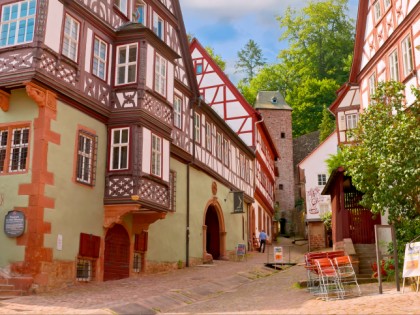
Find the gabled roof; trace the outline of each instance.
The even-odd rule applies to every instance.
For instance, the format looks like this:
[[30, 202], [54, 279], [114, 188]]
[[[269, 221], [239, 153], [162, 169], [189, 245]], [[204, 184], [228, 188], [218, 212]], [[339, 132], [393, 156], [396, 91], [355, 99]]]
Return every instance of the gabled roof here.
[[337, 137], [337, 132], [335, 129], [327, 138], [311, 151], [303, 160], [298, 163], [298, 168], [302, 164], [308, 159], [317, 151], [327, 142], [328, 142], [330, 138], [335, 137]]
[[285, 110], [292, 110], [292, 108], [285, 102], [284, 98], [279, 91], [259, 91], [257, 95], [255, 105], [255, 109], [264, 109]]

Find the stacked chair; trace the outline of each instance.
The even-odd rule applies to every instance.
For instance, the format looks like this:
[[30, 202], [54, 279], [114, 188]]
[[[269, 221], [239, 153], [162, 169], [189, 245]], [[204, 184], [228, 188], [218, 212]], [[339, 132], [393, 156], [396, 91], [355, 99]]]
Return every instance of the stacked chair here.
[[334, 251], [330, 252], [313, 252], [305, 254], [305, 267], [307, 271], [307, 288], [309, 292], [325, 300], [343, 299], [344, 297], [357, 295], [360, 296], [361, 292], [360, 288], [357, 282], [357, 278], [352, 265], [350, 257], [345, 255], [345, 251]]

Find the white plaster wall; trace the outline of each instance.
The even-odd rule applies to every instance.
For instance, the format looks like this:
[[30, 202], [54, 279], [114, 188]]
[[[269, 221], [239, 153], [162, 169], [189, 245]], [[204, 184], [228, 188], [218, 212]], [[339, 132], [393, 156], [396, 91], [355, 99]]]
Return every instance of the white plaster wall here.
[[60, 1], [56, 0], [50, 0], [48, 6], [47, 23], [46, 27], [45, 40], [45, 44], [53, 50], [58, 53], [60, 48], [60, 38], [61, 34], [60, 30], [62, 26], [63, 14], [63, 5]]
[[90, 73], [90, 68], [91, 62], [90, 62], [92, 58], [90, 57], [93, 56], [92, 51], [92, 43], [93, 33], [91, 29], [89, 28], [88, 27], [87, 34], [86, 42], [85, 59], [85, 71], [88, 73]]
[[[328, 204], [331, 212], [330, 196], [323, 196], [320, 194], [324, 186], [318, 186], [318, 174], [327, 174], [327, 181], [328, 179], [328, 169], [325, 160], [329, 158], [330, 155], [337, 153], [337, 137], [335, 133], [333, 133], [319, 146], [298, 165], [304, 172], [306, 180], [305, 186], [306, 198], [307, 219], [319, 219], [320, 217], [321, 204]], [[313, 212], [308, 210], [313, 209]]]
[[165, 181], [169, 181], [170, 165], [170, 146], [169, 141], [164, 139], [163, 141], [162, 156], [163, 164], [162, 175], [162, 179]]
[[149, 129], [143, 128], [143, 143], [142, 164], [142, 171], [147, 174], [150, 174], [151, 166], [151, 132]]
[[154, 56], [154, 48], [150, 45], [148, 43], [147, 47], [147, 51], [146, 74], [146, 86], [150, 88], [151, 89], [153, 89], [154, 83], [153, 85], [154, 75], [154, 67], [155, 63]]

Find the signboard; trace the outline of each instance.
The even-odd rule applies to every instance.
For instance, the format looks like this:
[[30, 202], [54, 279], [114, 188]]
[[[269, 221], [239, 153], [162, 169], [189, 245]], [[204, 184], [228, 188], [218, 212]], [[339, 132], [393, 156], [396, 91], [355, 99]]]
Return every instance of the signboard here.
[[245, 244], [238, 244], [237, 246], [237, 250], [236, 255], [239, 256], [244, 256], [246, 253], [246, 248]]
[[7, 213], [5, 217], [4, 226], [4, 230], [5, 234], [9, 237], [18, 237], [22, 235], [24, 233], [25, 229], [25, 216], [23, 212], [19, 211], [14, 211], [12, 210]]
[[403, 278], [410, 277], [416, 277], [420, 276], [420, 242], [416, 242], [414, 243], [410, 243], [406, 244], [404, 261], [403, 272]]
[[274, 262], [279, 263], [283, 262], [283, 247], [274, 247]]
[[234, 213], [243, 213], [243, 204], [244, 194], [241, 190], [241, 192], [234, 192]]

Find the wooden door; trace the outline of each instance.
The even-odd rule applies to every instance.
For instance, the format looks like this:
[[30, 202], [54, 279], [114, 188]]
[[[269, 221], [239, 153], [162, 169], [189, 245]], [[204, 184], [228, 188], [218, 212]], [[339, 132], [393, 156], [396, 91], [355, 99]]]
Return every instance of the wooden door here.
[[216, 210], [211, 206], [207, 210], [205, 223], [207, 227], [206, 242], [206, 249], [207, 253], [211, 254], [214, 259], [219, 259], [220, 255], [220, 235], [219, 222]]
[[121, 279], [129, 277], [129, 269], [130, 247], [130, 242], [129, 237], [127, 232], [123, 226], [117, 224], [115, 226], [108, 230], [105, 240], [104, 265], [104, 281]]

